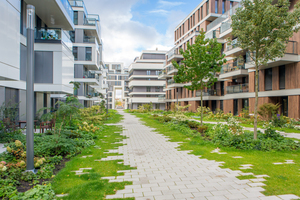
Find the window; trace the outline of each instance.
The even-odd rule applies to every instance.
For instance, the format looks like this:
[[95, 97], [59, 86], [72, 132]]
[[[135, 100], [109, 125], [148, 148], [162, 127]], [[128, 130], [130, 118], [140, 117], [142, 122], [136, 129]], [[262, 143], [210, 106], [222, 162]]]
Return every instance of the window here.
[[92, 61], [92, 47], [86, 47], [86, 61]]
[[203, 18], [203, 5], [201, 8], [201, 21]]
[[183, 35], [185, 33], [184, 26], [185, 25], [184, 22], [182, 26], [183, 28]]
[[209, 0], [208, 0], [206, 6], [207, 4], [207, 11], [206, 15], [208, 15], [210, 13], [209, 10]]
[[198, 9], [198, 22], [200, 22], [200, 9]]
[[224, 111], [223, 110], [223, 100], [220, 100], [220, 110]]
[[195, 14], [193, 14], [193, 26], [195, 26]]
[[78, 11], [74, 11], [74, 25], [78, 25]]
[[147, 86], [146, 89], [147, 92], [151, 92], [151, 87]]
[[73, 47], [73, 52], [74, 60], [78, 60], [78, 47]]
[[160, 92], [160, 87], [158, 85], [155, 89], [155, 92]]
[[226, 11], [225, 2], [225, 0], [222, 0], [222, 13], [223, 15]]
[[218, 0], [215, 0], [215, 13], [218, 13]]
[[155, 109], [160, 109], [160, 104], [155, 104]]
[[151, 97], [151, 95], [146, 95], [146, 97]]
[[160, 72], [161, 71], [156, 71], [156, 75], [158, 76]]
[[265, 91], [272, 90], [272, 68], [270, 69], [265, 69]]
[[285, 66], [280, 66], [279, 69], [279, 89], [285, 89]]
[[147, 75], [151, 75], [151, 71], [149, 70], [147, 70]]
[[188, 30], [190, 30], [190, 19], [188, 19]]
[[75, 42], [75, 31], [69, 31], [70, 39], [74, 44]]

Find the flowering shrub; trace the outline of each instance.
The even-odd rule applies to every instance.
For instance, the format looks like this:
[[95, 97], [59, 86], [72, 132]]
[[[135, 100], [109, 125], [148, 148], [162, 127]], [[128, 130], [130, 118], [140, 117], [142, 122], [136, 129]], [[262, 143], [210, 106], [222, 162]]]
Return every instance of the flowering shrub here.
[[80, 127], [82, 126], [79, 126], [79, 130], [81, 130], [87, 132], [93, 132], [94, 133], [98, 130], [100, 129], [96, 126], [94, 126], [94, 124], [89, 125], [87, 122], [83, 122], [82, 125], [84, 126]]

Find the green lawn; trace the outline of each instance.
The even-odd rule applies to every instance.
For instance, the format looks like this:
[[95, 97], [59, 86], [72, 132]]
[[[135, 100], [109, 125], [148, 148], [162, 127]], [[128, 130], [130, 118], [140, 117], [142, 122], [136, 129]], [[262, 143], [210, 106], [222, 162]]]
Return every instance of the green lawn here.
[[[116, 171], [132, 169], [128, 166], [116, 163], [123, 160], [113, 161], [94, 161], [109, 156], [118, 155], [116, 154], [107, 154], [103, 153], [111, 149], [116, 149], [122, 144], [112, 144], [124, 139], [124, 136], [121, 136], [122, 128], [117, 126], [104, 126], [104, 130], [99, 134], [99, 138], [95, 141], [96, 145], [102, 149], [99, 149], [92, 147], [86, 149], [79, 155], [78, 155], [67, 162], [65, 168], [60, 171], [53, 180], [52, 185], [57, 195], [58, 194], [70, 194], [67, 196], [59, 199], [67, 199], [71, 200], [78, 199], [92, 200], [97, 199], [104, 199], [107, 194], [115, 194], [116, 190], [124, 189], [125, 185], [133, 184], [131, 182], [113, 183], [108, 183], [108, 180], [101, 179], [101, 177], [112, 176], [119, 176], [124, 174]], [[118, 123], [123, 117], [114, 111], [109, 111], [113, 113], [112, 118], [107, 121], [107, 123]], [[78, 168], [92, 168], [92, 170], [88, 170], [89, 174], [81, 175], [75, 175], [75, 171], [80, 169]], [[93, 157], [81, 158], [85, 155], [93, 155]], [[132, 197], [127, 199], [133, 199]]]
[[[294, 194], [300, 196], [299, 184], [300, 180], [300, 151], [294, 152], [268, 152], [244, 150], [240, 150], [233, 148], [219, 147], [223, 151], [228, 153], [222, 155], [211, 153], [209, 153], [217, 147], [210, 142], [206, 141], [199, 137], [194, 138], [190, 138], [182, 133], [177, 131], [172, 130], [166, 126], [153, 119], [149, 118], [149, 115], [141, 114], [136, 114], [147, 126], [156, 128], [156, 131], [169, 137], [172, 142], [183, 142], [180, 147], [183, 150], [193, 150], [192, 154], [198, 155], [202, 155], [202, 157], [210, 160], [225, 161], [224, 168], [229, 168], [233, 170], [239, 170], [240, 165], [245, 164], [252, 164], [254, 169], [240, 170], [243, 172], [251, 172], [255, 175], [267, 175], [271, 177], [265, 179], [268, 181], [264, 182], [267, 186], [264, 187], [266, 191], [262, 193], [266, 195], [273, 195]], [[285, 162], [285, 160], [294, 160], [295, 164], [274, 165], [275, 162]], [[244, 158], [235, 159], [231, 156], [241, 156]], [[253, 178], [252, 176], [246, 177], [240, 176], [241, 179], [249, 178]]]

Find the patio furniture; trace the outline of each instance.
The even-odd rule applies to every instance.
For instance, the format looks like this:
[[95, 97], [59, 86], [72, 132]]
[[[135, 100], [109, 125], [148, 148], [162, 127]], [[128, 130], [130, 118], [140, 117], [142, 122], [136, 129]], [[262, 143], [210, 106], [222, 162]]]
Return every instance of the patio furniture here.
[[16, 130], [17, 127], [20, 127], [12, 121], [11, 122], [10, 118], [6, 118], [4, 119], [3, 120], [4, 124], [7, 130], [8, 129], [13, 128], [11, 129]]
[[[22, 129], [22, 124], [25, 124], [24, 129], [26, 126], [26, 124], [27, 122], [23, 120], [24, 121], [19, 120], [21, 121], [18, 121], [20, 129], [21, 127]], [[36, 130], [38, 120], [34, 120], [34, 126], [36, 132]]]
[[52, 126], [50, 121], [45, 121], [47, 122], [41, 122], [40, 125], [40, 133], [44, 133], [44, 129], [47, 129], [45, 130], [50, 129], [52, 130]]

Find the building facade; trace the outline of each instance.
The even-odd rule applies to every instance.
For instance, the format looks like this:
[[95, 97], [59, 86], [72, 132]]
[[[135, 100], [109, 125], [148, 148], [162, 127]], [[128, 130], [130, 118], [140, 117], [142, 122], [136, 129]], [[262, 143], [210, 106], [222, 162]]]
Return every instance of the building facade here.
[[164, 110], [165, 108], [164, 102], [159, 102], [159, 96], [166, 94], [163, 90], [165, 83], [165, 79], [158, 80], [159, 73], [164, 68], [165, 57], [166, 51], [150, 50], [142, 51], [141, 56], [136, 58], [132, 64], [128, 67], [129, 75], [129, 83], [128, 85], [130, 90], [129, 93], [130, 98], [128, 103], [130, 109], [136, 109], [143, 104], [147, 104], [152, 103], [153, 105], [153, 109], [160, 109]]
[[128, 73], [128, 69], [124, 68], [124, 64], [123, 63], [115, 62], [105, 62], [105, 67], [108, 71], [107, 79], [108, 91], [108, 108], [111, 109], [122, 108], [127, 109], [128, 107], [128, 100], [129, 96], [128, 95], [129, 91], [128, 84], [128, 79], [129, 75]]
[[[248, 108], [250, 113], [254, 112], [255, 93], [254, 84], [255, 70], [254, 65], [247, 52], [239, 47], [236, 42], [238, 39], [231, 34], [231, 16], [235, 14], [236, 10], [240, 5], [238, 1], [218, 0], [204, 1], [191, 12], [176, 28], [174, 33], [175, 41], [175, 47], [167, 53], [166, 60], [167, 62], [159, 78], [167, 78], [167, 84], [165, 97], [164, 101], [167, 109], [173, 108], [177, 100], [181, 106], [191, 104], [190, 111], [195, 111], [200, 104], [200, 91], [189, 91], [183, 88], [184, 84], [174, 84], [173, 77], [177, 71], [170, 62], [174, 60], [179, 63], [183, 58], [179, 53], [179, 49], [185, 50], [187, 42], [193, 43], [196, 37], [201, 29], [206, 32], [206, 38], [216, 38], [223, 46], [222, 51], [225, 55], [228, 62], [222, 66], [220, 74], [217, 74], [218, 80], [211, 88], [205, 89], [204, 96], [204, 105], [211, 108], [211, 110], [221, 109], [226, 113], [232, 113], [237, 115], [241, 112], [243, 108]], [[298, 79], [298, 73], [300, 69], [299, 48], [300, 33], [298, 32], [292, 37], [288, 43], [285, 56], [269, 62], [267, 66], [260, 68], [259, 73], [259, 105], [266, 103], [281, 103], [280, 113], [291, 118], [300, 118], [300, 87]], [[290, 9], [292, 9], [297, 0], [292, 0]], [[232, 40], [230, 45], [226, 40], [229, 36]]]
[[9, 0], [0, 2], [0, 11], [3, 17], [2, 20], [3, 29], [0, 34], [1, 51], [0, 56], [0, 104], [7, 103], [18, 103], [19, 120], [24, 120], [26, 116], [26, 69], [27, 65], [26, 16], [26, 8], [27, 4], [35, 5], [36, 21], [34, 52], [35, 55], [34, 88], [35, 93], [34, 98], [34, 107], [36, 112], [43, 107], [49, 107], [54, 105], [55, 101], [50, 98], [51, 94], [73, 94], [73, 87], [68, 83], [74, 80], [74, 58], [72, 52], [72, 43], [68, 31], [74, 30], [73, 17], [73, 12], [72, 8], [67, 0], [52, 0], [48, 1], [28, 0]]
[[100, 19], [99, 15], [91, 14], [88, 13], [84, 3], [82, 0], [69, 0], [74, 12], [74, 22], [75, 30], [70, 32], [71, 38], [73, 42], [73, 53], [75, 62], [74, 69], [74, 81], [80, 83], [80, 88], [76, 91], [79, 101], [86, 107], [88, 107], [99, 101], [100, 96], [99, 92], [103, 94], [103, 78], [102, 73], [103, 69], [102, 46], [100, 23]]

